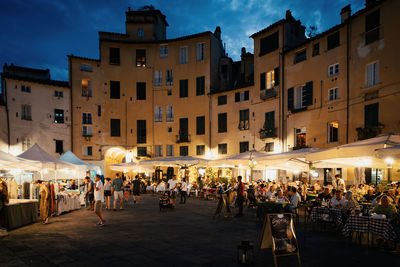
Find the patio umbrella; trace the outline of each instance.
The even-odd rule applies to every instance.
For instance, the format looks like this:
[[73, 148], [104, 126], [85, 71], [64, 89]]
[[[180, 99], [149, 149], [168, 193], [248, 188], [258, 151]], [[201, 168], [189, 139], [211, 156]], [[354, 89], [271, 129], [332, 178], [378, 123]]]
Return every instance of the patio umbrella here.
[[182, 156], [180, 157], [171, 157], [156, 159], [144, 160], [140, 161], [140, 165], [147, 166], [177, 166], [186, 168], [194, 165], [207, 166], [208, 162], [208, 160], [194, 157], [190, 156]]
[[209, 166], [234, 166], [241, 165], [246, 166], [250, 164], [252, 162], [258, 162], [259, 157], [263, 157], [269, 155], [265, 152], [261, 151], [251, 150], [252, 151], [248, 151], [241, 153], [225, 157], [220, 159], [214, 160], [209, 161]]
[[112, 170], [124, 172], [128, 172], [130, 171], [142, 173], [143, 172], [153, 172], [155, 171], [153, 167], [140, 165], [134, 162], [128, 162], [130, 163], [125, 163], [109, 165]]

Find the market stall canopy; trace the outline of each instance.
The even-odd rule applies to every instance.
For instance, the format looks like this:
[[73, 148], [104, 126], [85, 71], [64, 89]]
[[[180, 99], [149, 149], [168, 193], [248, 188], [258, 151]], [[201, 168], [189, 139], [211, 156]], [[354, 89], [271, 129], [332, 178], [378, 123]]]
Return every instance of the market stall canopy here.
[[40, 162], [26, 159], [14, 156], [8, 153], [1, 151], [0, 152], [0, 169], [4, 169], [7, 170], [11, 169], [32, 170], [38, 170], [40, 167]]
[[140, 161], [140, 165], [149, 166], [172, 166], [174, 165], [182, 167], [186, 167], [195, 165], [206, 166], [207, 166], [208, 160], [203, 159], [190, 156], [183, 156], [179, 157], [174, 157], [162, 158], [158, 159], [144, 160]]
[[306, 154], [306, 160], [312, 162], [318, 162], [321, 164], [339, 164], [348, 165], [354, 167], [363, 167], [386, 168], [388, 164], [382, 159], [376, 157], [377, 150], [400, 145], [400, 134], [388, 133], [390, 134], [384, 134], [374, 138], [364, 140], [327, 149], [312, 153]]
[[67, 169], [75, 170], [78, 168], [74, 165], [56, 158], [49, 154], [41, 148], [36, 144], [30, 148], [23, 153], [18, 156], [19, 157], [30, 160], [38, 161], [40, 164], [40, 169], [54, 170]]
[[96, 172], [100, 172], [101, 170], [99, 166], [96, 166], [82, 160], [77, 157], [73, 152], [69, 151], [65, 152], [60, 158], [60, 160], [76, 165], [83, 169], [91, 170], [95, 170]]
[[130, 163], [126, 163], [116, 164], [110, 165], [110, 169], [117, 171], [126, 172], [127, 172], [131, 171], [140, 173], [147, 172], [155, 172], [154, 168], [150, 166], [145, 166], [138, 164], [134, 162], [128, 162]]
[[249, 165], [249, 163], [254, 162], [252, 163], [257, 162], [260, 157], [263, 157], [269, 155], [265, 152], [261, 151], [251, 150], [252, 151], [248, 151], [241, 153], [225, 157], [220, 159], [209, 161], [209, 166], [214, 166], [218, 167], [225, 166], [235, 166], [242, 165], [245, 167]]

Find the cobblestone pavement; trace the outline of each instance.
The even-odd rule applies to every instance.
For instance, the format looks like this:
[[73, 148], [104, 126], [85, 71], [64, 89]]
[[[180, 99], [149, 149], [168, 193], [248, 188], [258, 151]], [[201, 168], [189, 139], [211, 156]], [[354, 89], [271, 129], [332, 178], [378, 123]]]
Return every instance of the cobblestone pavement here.
[[[157, 195], [144, 195], [138, 204], [128, 203], [124, 211], [105, 211], [104, 216], [107, 224], [103, 227], [96, 226], [97, 219], [94, 213], [83, 209], [52, 218], [50, 224], [44, 225], [38, 223], [8, 232], [10, 236], [0, 239], [0, 266], [103, 266], [239, 266], [236, 262], [236, 247], [243, 239], [256, 243], [261, 231], [261, 225], [256, 223], [255, 211], [245, 209], [245, 217], [228, 220], [213, 220], [212, 215], [215, 211], [216, 201], [189, 198], [186, 205], [177, 204], [175, 210], [159, 212]], [[337, 233], [327, 232], [323, 233], [307, 231], [305, 240], [302, 224], [296, 226], [303, 266], [392, 266], [400, 261], [400, 253], [377, 248], [366, 248], [351, 242]], [[273, 266], [272, 253], [267, 250], [261, 252], [255, 266]], [[296, 257], [282, 257], [279, 261], [279, 266], [297, 266]]]

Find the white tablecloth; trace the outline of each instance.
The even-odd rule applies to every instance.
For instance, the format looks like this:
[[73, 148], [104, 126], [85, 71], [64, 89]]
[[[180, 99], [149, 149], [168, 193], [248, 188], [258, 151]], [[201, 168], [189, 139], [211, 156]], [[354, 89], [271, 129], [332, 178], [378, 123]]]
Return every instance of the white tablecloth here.
[[74, 195], [64, 194], [60, 194], [59, 196], [58, 194], [57, 209], [57, 215], [60, 215], [61, 213], [70, 211], [80, 209], [81, 207], [80, 195]]

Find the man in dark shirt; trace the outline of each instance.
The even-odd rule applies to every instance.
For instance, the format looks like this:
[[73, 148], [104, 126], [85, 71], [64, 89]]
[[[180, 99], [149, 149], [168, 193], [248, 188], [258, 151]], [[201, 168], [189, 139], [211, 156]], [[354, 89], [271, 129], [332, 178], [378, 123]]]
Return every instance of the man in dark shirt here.
[[141, 184], [140, 182], [139, 177], [140, 176], [136, 175], [134, 180], [132, 181], [133, 189], [134, 203], [138, 202], [140, 199], [140, 192]]
[[363, 200], [367, 202], [371, 202], [377, 197], [373, 194], [373, 190], [370, 189], [366, 192], [368, 193], [363, 196]]
[[330, 193], [330, 191], [328, 187], [324, 188], [324, 189], [323, 193], [319, 194], [317, 200], [319, 202], [325, 201], [326, 202], [331, 200], [332, 196]]
[[237, 194], [237, 198], [236, 200], [239, 208], [239, 212], [238, 213], [235, 217], [242, 217], [243, 215], [243, 211], [244, 193], [244, 185], [242, 182], [242, 176], [238, 176]]

